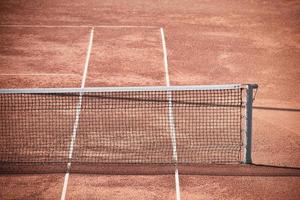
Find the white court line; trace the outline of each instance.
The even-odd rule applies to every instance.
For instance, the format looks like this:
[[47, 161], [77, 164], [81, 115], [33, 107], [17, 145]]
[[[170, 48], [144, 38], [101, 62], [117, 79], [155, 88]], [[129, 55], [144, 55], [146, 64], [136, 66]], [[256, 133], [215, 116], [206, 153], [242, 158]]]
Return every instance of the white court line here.
[[4, 27], [29, 28], [158, 28], [158, 26], [154, 26], [148, 25], [150, 26], [144, 25], [107, 25], [34, 25], [18, 24], [0, 24], [0, 27]]
[[[175, 175], [176, 195], [176, 200], [180, 200], [180, 189], [179, 176], [177, 164], [178, 159], [177, 154], [176, 134], [175, 121], [174, 122], [173, 110], [172, 99], [172, 95], [171, 91], [169, 91], [167, 92], [168, 100], [168, 110], [169, 122], [171, 137], [173, 153], [173, 160], [175, 163]], [[164, 32], [163, 28], [160, 28], [162, 43], [164, 60], [165, 74], [166, 87], [170, 87], [170, 83], [168, 65], [167, 56], [167, 52], [165, 38]]]
[[[71, 140], [69, 151], [69, 155], [68, 156], [69, 162], [67, 165], [67, 171], [64, 178], [64, 183], [61, 198], [61, 200], [65, 200], [68, 182], [69, 178], [69, 174], [71, 167], [71, 162], [73, 154], [74, 146], [76, 139], [77, 130], [79, 122], [80, 115], [82, 103], [82, 99], [83, 93], [82, 91], [80, 94], [78, 103], [76, 107], [76, 114], [75, 121], [73, 126], [73, 130]], [[94, 31], [94, 27], [92, 27], [90, 34], [90, 36], [88, 48], [85, 62], [83, 75], [81, 85], [81, 89], [83, 89], [85, 85], [88, 69], [89, 62], [90, 58], [93, 40]]]
[[15, 74], [11, 73], [13, 74], [0, 74], [0, 76], [82, 76], [79, 74], [68, 74], [52, 73], [40, 73], [24, 74]]

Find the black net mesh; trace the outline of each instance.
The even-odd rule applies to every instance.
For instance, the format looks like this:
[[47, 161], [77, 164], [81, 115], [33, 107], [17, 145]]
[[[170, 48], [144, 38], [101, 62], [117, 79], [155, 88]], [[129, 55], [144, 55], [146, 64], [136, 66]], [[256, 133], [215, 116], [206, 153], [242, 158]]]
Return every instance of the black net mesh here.
[[44, 165], [57, 163], [65, 165], [69, 163], [76, 164], [172, 164], [207, 164], [214, 163], [218, 164], [237, 163], [241, 161], [242, 146], [243, 102], [243, 89], [224, 89], [222, 90], [198, 90], [162, 91], [99, 92], [75, 93], [25, 94], [0, 94], [0, 165], [13, 167], [19, 165]]

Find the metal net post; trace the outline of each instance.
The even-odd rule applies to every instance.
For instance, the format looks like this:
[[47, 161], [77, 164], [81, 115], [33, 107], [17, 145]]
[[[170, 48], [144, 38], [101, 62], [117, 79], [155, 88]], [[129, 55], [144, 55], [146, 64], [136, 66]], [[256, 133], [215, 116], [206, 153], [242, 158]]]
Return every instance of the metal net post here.
[[246, 87], [246, 107], [245, 120], [246, 120], [245, 124], [245, 128], [244, 147], [244, 158], [243, 160], [244, 164], [251, 164], [252, 162], [252, 119], [253, 101], [253, 90], [258, 88], [258, 85], [256, 84], [247, 84]]

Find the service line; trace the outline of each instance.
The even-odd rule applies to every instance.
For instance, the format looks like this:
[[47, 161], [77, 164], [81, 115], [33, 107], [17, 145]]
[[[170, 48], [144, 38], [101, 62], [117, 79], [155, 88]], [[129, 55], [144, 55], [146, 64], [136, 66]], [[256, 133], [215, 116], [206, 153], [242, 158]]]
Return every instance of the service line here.
[[17, 24], [0, 24], [0, 27], [7, 27], [24, 28], [151, 28], [149, 29], [156, 28], [157, 30], [158, 26], [144, 25], [35, 25]]
[[5, 74], [0, 74], [0, 76], [83, 76], [79, 74], [65, 73], [59, 74], [61, 73], [34, 73], [30, 74], [14, 73], [9, 73]]

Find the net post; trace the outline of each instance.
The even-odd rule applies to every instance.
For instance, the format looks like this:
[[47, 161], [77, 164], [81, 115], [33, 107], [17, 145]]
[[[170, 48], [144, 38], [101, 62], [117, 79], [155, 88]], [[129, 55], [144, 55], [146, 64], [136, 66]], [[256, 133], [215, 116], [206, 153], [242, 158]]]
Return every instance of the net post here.
[[244, 156], [243, 163], [246, 164], [251, 164], [252, 162], [252, 119], [253, 101], [253, 90], [258, 88], [258, 85], [256, 84], [247, 84], [245, 88], [246, 88], [246, 100], [245, 121], [245, 129], [244, 148]]

